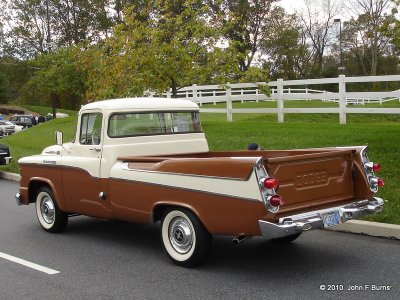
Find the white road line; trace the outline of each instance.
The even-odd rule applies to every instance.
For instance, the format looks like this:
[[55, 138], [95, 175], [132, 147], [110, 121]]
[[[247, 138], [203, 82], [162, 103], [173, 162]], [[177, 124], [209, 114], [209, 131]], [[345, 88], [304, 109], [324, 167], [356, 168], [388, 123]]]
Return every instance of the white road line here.
[[42, 266], [25, 260], [0, 252], [0, 258], [1, 258], [17, 263], [36, 270], [43, 272], [50, 275], [56, 274], [61, 272]]

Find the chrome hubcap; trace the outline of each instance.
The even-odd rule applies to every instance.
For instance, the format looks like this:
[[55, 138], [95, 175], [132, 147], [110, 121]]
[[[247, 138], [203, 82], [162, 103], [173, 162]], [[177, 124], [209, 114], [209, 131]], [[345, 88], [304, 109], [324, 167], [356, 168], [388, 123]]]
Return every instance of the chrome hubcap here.
[[189, 252], [192, 246], [193, 242], [193, 234], [192, 229], [188, 221], [182, 217], [178, 217], [173, 219], [169, 227], [169, 238], [172, 246], [177, 252], [181, 254], [185, 254]]
[[50, 197], [46, 196], [42, 198], [40, 209], [41, 209], [41, 214], [43, 218], [46, 223], [51, 224], [54, 222], [55, 211], [54, 204], [51, 199]]

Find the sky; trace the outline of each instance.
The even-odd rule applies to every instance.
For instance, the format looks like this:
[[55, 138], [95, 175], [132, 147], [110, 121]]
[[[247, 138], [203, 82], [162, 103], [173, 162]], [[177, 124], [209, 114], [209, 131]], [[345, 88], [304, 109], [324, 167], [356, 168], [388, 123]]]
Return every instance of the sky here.
[[[295, 10], [300, 11], [306, 7], [304, 3], [304, 0], [280, 0], [280, 1], [276, 3], [281, 6], [289, 13], [294, 13], [297, 11]], [[342, 9], [341, 13], [336, 16], [336, 18], [339, 18], [343, 20], [347, 20], [351, 18], [350, 17], [348, 13], [347, 13], [345, 9]], [[335, 2], [339, 4], [341, 0], [336, 0]]]
[[304, 6], [304, 2], [301, 0], [282, 0], [278, 2], [280, 6], [282, 6], [287, 12], [292, 13], [296, 10], [294, 9], [298, 9]]

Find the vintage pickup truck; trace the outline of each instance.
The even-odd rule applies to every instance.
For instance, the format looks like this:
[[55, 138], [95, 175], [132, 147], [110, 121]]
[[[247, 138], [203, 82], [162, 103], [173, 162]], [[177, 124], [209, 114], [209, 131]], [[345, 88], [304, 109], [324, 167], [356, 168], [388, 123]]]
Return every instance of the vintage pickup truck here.
[[304, 231], [330, 227], [364, 215], [379, 212], [385, 202], [374, 195], [385, 182], [374, 174], [381, 168], [368, 160], [366, 146], [285, 150], [210, 152], [199, 119], [199, 107], [190, 101], [175, 99], [151, 98], [130, 98], [99, 101], [81, 107], [74, 141], [63, 144], [61, 131], [56, 133], [57, 144], [44, 149], [40, 155], [25, 157], [19, 160], [21, 178], [19, 192], [16, 196], [18, 205], [36, 203], [36, 213], [40, 224], [47, 232], [59, 232], [65, 229], [69, 216], [80, 215], [142, 223], [160, 223], [161, 239], [167, 254], [174, 263], [184, 266], [193, 266], [203, 261], [210, 248], [213, 235], [231, 235], [236, 244], [251, 236], [260, 236], [279, 242], [291, 242]]

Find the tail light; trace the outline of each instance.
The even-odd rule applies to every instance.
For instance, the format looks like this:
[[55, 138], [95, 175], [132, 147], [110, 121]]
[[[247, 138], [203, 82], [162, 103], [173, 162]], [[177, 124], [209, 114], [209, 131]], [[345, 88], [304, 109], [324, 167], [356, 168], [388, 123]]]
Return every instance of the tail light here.
[[379, 178], [377, 183], [379, 187], [383, 187], [385, 184], [383, 179]]
[[277, 195], [270, 196], [268, 199], [270, 205], [274, 207], [279, 207], [279, 206], [284, 204], [283, 198], [279, 195], [275, 194]]
[[372, 162], [367, 162], [366, 164], [365, 162], [365, 167], [367, 171], [367, 172], [374, 171], [372, 172], [376, 172], [380, 171], [381, 167], [379, 164], [376, 164]]
[[261, 180], [261, 182], [262, 186], [267, 189], [277, 189], [279, 187], [279, 183], [278, 180], [272, 177], [266, 177]]

